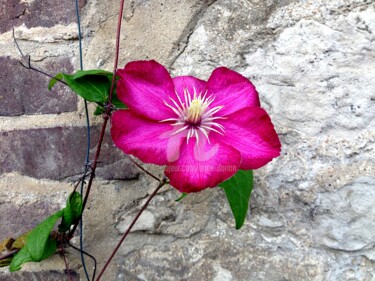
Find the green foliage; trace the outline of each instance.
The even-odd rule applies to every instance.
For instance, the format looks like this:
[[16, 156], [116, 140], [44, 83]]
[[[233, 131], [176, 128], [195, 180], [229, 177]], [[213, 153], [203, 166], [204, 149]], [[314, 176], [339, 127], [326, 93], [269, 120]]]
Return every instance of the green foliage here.
[[116, 89], [115, 89], [113, 93], [112, 100], [112, 104], [116, 107], [114, 108], [121, 109], [126, 109], [127, 107], [126, 105], [122, 103], [123, 102], [118, 99]]
[[46, 252], [49, 252], [48, 246], [53, 245], [47, 241], [53, 228], [57, 220], [63, 216], [64, 210], [61, 210], [56, 213], [50, 216], [34, 228], [28, 236], [25, 247], [28, 249], [33, 261], [41, 261], [46, 254]]
[[[21, 269], [22, 264], [32, 261], [38, 262], [47, 258], [54, 254], [57, 248], [57, 242], [50, 235], [58, 219], [63, 218], [59, 226], [59, 232], [63, 233], [70, 229], [71, 225], [75, 223], [81, 216], [83, 208], [83, 204], [81, 196], [78, 192], [74, 192], [69, 195], [67, 202], [66, 207], [50, 216], [37, 225], [32, 231], [24, 235], [22, 235], [18, 244], [23, 246], [17, 254], [13, 258], [10, 264], [10, 271], [16, 271]], [[25, 245], [22, 245], [21, 241], [25, 241]]]
[[98, 69], [94, 69], [92, 70], [79, 70], [74, 74], [72, 76], [73, 79], [77, 79], [86, 76], [96, 76], [94, 75], [103, 76], [107, 76], [110, 82], [112, 80], [112, 76], [113, 76], [112, 72], [110, 72], [103, 70]]
[[[75, 93], [88, 101], [100, 103], [105, 102], [108, 96], [110, 86], [110, 82], [106, 76], [100, 75], [87, 75], [83, 76], [81, 75], [76, 78], [75, 79], [75, 75], [71, 75], [60, 73], [54, 77], [66, 82], [67, 84]], [[56, 83], [57, 79], [51, 79], [49, 86], [49, 90]]]
[[182, 193], [180, 197], [174, 201], [179, 202], [180, 201], [188, 195], [188, 193]]
[[81, 195], [77, 192], [72, 192], [74, 193], [71, 193], [67, 201], [66, 206], [63, 210], [64, 211], [61, 223], [59, 226], [59, 232], [66, 232], [70, 227], [73, 224], [79, 219], [82, 213], [83, 204]]
[[64, 211], [60, 210], [43, 221], [32, 230], [27, 237], [25, 246], [14, 256], [10, 265], [10, 271], [12, 272], [21, 269], [21, 264], [32, 261], [38, 262], [49, 257], [56, 251], [57, 245], [56, 241], [50, 238], [50, 234], [57, 220], [62, 217]]
[[243, 225], [247, 214], [249, 203], [250, 198], [253, 186], [253, 174], [251, 170], [245, 171], [240, 169], [233, 177], [222, 183], [218, 185], [223, 188], [235, 219], [236, 225], [236, 229], [240, 229]]
[[10, 268], [9, 266], [10, 272], [13, 272], [21, 269], [21, 265], [27, 262], [33, 261], [33, 259], [27, 247], [24, 247], [14, 256], [10, 264]]
[[[75, 73], [71, 75], [64, 73], [58, 73], [55, 77], [50, 80], [48, 87], [49, 91], [58, 81], [64, 81], [72, 90], [72, 91], [86, 100], [97, 104], [97, 108], [94, 114], [97, 115], [104, 113], [104, 106], [108, 101], [110, 89], [112, 81], [113, 74], [110, 72], [102, 70], [80, 70]], [[113, 91], [112, 100], [112, 104], [118, 109], [122, 109], [127, 107], [118, 99], [116, 92], [116, 86]]]
[[103, 114], [105, 111], [105, 109], [103, 105], [99, 104], [98, 105], [95, 110], [94, 113], [95, 117], [96, 116]]

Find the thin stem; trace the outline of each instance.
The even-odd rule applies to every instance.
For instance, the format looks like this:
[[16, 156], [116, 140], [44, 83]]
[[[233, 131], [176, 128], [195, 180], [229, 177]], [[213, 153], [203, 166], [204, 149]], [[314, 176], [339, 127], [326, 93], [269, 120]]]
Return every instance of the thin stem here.
[[25, 56], [20, 47], [15, 37], [15, 34], [14, 29], [13, 27], [12, 32], [13, 39], [17, 49], [21, 55], [22, 58], [24, 62], [20, 62], [21, 66], [22, 66], [27, 69], [33, 70], [50, 78], [52, 78], [62, 83], [63, 84], [68, 85], [63, 80], [56, 78], [53, 76], [43, 71], [36, 68], [31, 65], [31, 57], [29, 56]]
[[102, 125], [101, 131], [97, 148], [94, 160], [92, 167], [92, 169], [89, 180], [88, 184], [87, 189], [83, 203], [83, 210], [84, 210], [87, 203], [88, 198], [91, 188], [93, 180], [95, 176], [95, 171], [97, 166], [101, 148], [105, 134], [106, 128], [108, 121], [109, 117], [108, 116], [104, 116], [104, 121]]
[[15, 37], [15, 31], [13, 27], [12, 29], [12, 35], [14, 42], [16, 46], [16, 47], [20, 53], [23, 59], [23, 60], [28, 61], [27, 57], [24, 55]]
[[31, 65], [31, 60], [30, 55], [27, 62], [27, 65], [23, 64], [25, 63], [20, 62], [21, 66], [25, 67], [24, 68], [32, 70], [57, 81], [65, 85], [67, 85], [67, 83], [60, 79], [55, 77], [52, 75], [48, 73], [36, 68]]
[[[88, 175], [88, 166], [90, 154], [91, 138], [90, 134], [91, 134], [87, 100], [84, 100], [85, 114], [86, 118], [87, 138], [85, 165], [84, 173], [82, 177], [81, 185], [80, 190], [81, 198], [82, 196], [85, 183], [85, 179]], [[75, 0], [75, 7], [77, 22], [78, 33], [79, 43], [79, 53], [80, 69], [83, 70], [83, 54], [82, 41], [81, 22], [79, 10], [79, 5], [78, 0]], [[83, 228], [83, 217], [81, 217], [79, 223], [80, 231], [79, 235], [80, 243], [80, 253], [82, 264], [87, 281], [90, 281], [89, 275], [87, 269], [83, 252], [83, 235], [84, 237]], [[94, 273], [95, 276], [95, 270]]]
[[158, 181], [160, 181], [160, 179], [156, 176], [150, 172], [148, 171], [144, 168], [136, 161], [129, 155], [127, 153], [126, 155], [131, 162], [135, 165], [141, 170], [151, 177]]
[[[104, 122], [103, 122], [99, 139], [96, 152], [91, 171], [90, 176], [87, 187], [83, 202], [83, 206], [82, 210], [84, 210], [87, 203], [88, 199], [91, 189], [93, 180], [95, 176], [95, 172], [97, 165], [104, 137], [108, 120], [109, 119], [108, 115], [104, 114], [103, 119], [104, 117]], [[70, 233], [69, 237], [71, 238], [73, 235], [78, 225], [79, 221], [77, 221], [74, 225]]]
[[[109, 94], [109, 99], [108, 97], [109, 105], [112, 105], [111, 104], [112, 99], [115, 83], [116, 77], [116, 73], [118, 65], [119, 56], [120, 42], [121, 28], [123, 13], [124, 4], [124, 0], [121, 0], [120, 5], [118, 20], [116, 36], [116, 46], [115, 57], [113, 73], [111, 86]], [[109, 111], [111, 110], [111, 106], [107, 107], [107, 111]]]
[[19, 249], [14, 249], [16, 250], [12, 250], [12, 251], [1, 256], [0, 257], [0, 261], [9, 257], [17, 253], [18, 253]]
[[128, 227], [126, 231], [121, 238], [111, 255], [106, 262], [104, 266], [100, 272], [96, 280], [97, 281], [99, 281], [104, 273], [106, 269], [118, 250], [125, 239], [128, 235], [140, 216], [147, 207], [150, 202], [157, 193], [167, 182], [165, 178], [163, 178], [159, 183], [157, 187], [149, 197]]
[[65, 265], [67, 273], [68, 279], [69, 281], [73, 281], [72, 276], [71, 276], [69, 267], [67, 259], [65, 254], [64, 247], [64, 246], [61, 242], [61, 249]]
[[[120, 43], [120, 39], [121, 27], [123, 11], [124, 4], [124, 0], [121, 0], [118, 21], [116, 39], [116, 44], [115, 57], [113, 74], [109, 96], [108, 100], [110, 105], [106, 107], [106, 111], [103, 115], [104, 122], [103, 122], [99, 141], [97, 147], [95, 158], [92, 167], [92, 169], [87, 187], [87, 190], [83, 202], [83, 211], [86, 205], [91, 188], [93, 180], [95, 176], [95, 172], [103, 140], [108, 120], [111, 114], [112, 106], [110, 106], [115, 85], [116, 79], [116, 74], [118, 63]], [[78, 221], [74, 226], [70, 234], [70, 238], [73, 235], [78, 225]]]
[[73, 245], [68, 242], [70, 241], [66, 241], [68, 246], [69, 246], [83, 254], [86, 255], [92, 259], [94, 263], [94, 267], [92, 279], [93, 280], [95, 279], [97, 264], [97, 262], [94, 256], [88, 253], [81, 249], [76, 247]]

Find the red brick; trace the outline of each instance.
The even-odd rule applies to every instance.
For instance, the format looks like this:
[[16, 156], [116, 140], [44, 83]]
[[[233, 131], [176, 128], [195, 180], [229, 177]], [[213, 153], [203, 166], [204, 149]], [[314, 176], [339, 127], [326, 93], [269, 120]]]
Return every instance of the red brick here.
[[[70, 89], [63, 85], [58, 85], [50, 91], [48, 89], [49, 78], [41, 74], [23, 67], [19, 63], [19, 61], [5, 57], [0, 57], [0, 63], [2, 70], [0, 73], [0, 81], [4, 81], [0, 85], [0, 116], [14, 116], [26, 114], [45, 114], [77, 111], [77, 97]], [[69, 59], [65, 58], [47, 60], [43, 63], [35, 66], [53, 75], [61, 71], [70, 73], [73, 71], [73, 67]]]
[[[13, 0], [0, 0], [0, 34], [9, 31], [14, 27], [21, 25], [24, 23], [28, 28], [40, 26], [45, 27], [50, 27], [59, 24], [65, 25], [76, 21], [75, 6], [75, 1], [43, 0], [34, 0], [29, 4], [24, 2]], [[80, 0], [79, 5], [81, 9], [85, 4], [87, 0]]]
[[[37, 178], [62, 179], [81, 174], [84, 169], [85, 156], [86, 152], [86, 127], [56, 127], [54, 128], [39, 129], [17, 130], [0, 133], [0, 174], [14, 171], [21, 174]], [[110, 138], [107, 133], [102, 147], [100, 161], [97, 175], [107, 179], [131, 179], [137, 177], [139, 171], [130, 164], [121, 151], [114, 147]], [[91, 160], [93, 160], [99, 135], [99, 127], [93, 127], [91, 137], [92, 137]]]
[[57, 206], [53, 206], [49, 203], [45, 202], [38, 202], [34, 203], [30, 203], [26, 204], [20, 206], [12, 203], [6, 203], [0, 204], [0, 226], [1, 224], [0, 233], [0, 241], [8, 237], [15, 238], [32, 229], [44, 219], [51, 215], [53, 212], [58, 210]]

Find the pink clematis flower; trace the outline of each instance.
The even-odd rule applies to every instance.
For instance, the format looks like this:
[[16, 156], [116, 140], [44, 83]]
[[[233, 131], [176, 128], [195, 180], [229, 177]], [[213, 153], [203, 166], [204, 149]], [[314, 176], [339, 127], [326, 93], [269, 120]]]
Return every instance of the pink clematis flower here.
[[124, 69], [119, 69], [117, 74], [120, 78], [117, 85], [117, 95], [130, 109], [126, 110], [117, 110], [112, 117], [111, 136], [116, 146], [128, 154], [132, 154], [144, 162], [160, 165], [166, 165], [165, 174], [169, 179], [172, 186], [182, 192], [196, 192], [209, 187], [214, 187], [231, 177], [240, 169], [247, 170], [261, 167], [280, 154], [281, 145], [270, 118], [264, 109], [260, 108], [259, 98], [255, 88], [250, 81], [241, 75], [224, 67], [220, 67], [214, 70], [207, 82], [191, 76], [183, 76], [172, 78], [166, 69], [156, 61], [135, 61], [127, 64]]

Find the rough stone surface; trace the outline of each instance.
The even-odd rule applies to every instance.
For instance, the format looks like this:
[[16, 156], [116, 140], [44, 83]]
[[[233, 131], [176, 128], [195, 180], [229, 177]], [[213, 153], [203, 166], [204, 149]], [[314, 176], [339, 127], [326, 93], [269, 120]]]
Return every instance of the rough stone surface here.
[[[315, 231], [316, 243], [330, 248], [349, 252], [370, 249], [374, 247], [373, 237], [375, 232], [375, 223], [373, 219], [375, 212], [374, 204], [375, 200], [375, 178], [360, 178], [350, 184], [343, 186], [340, 190], [335, 190], [321, 194], [318, 199], [319, 204], [314, 211], [314, 218], [313, 227]], [[345, 202], [350, 201], [349, 205]]]
[[[33, 272], [22, 272], [18, 273], [18, 272], [10, 274], [4, 274], [0, 273], [0, 281], [28, 281], [32, 280], [39, 281], [58, 281], [65, 280], [67, 276], [65, 272], [61, 272], [50, 270], [51, 271]], [[80, 279], [79, 275], [75, 272], [71, 272], [70, 274], [71, 278], [70, 280], [78, 281]]]
[[[200, 17], [205, 11], [214, 1], [212, 0], [188, 0], [190, 1], [170, 0], [146, 1], [134, 0], [136, 1], [126, 1], [125, 6], [124, 16], [126, 28], [123, 29], [120, 53], [121, 53], [119, 65], [122, 66], [130, 60], [145, 59], [155, 59], [166, 64], [172, 64], [178, 54], [185, 48], [186, 42]], [[109, 37], [108, 34], [113, 32], [113, 26], [116, 26], [117, 17], [113, 16], [117, 14], [118, 6], [115, 1], [110, 5], [94, 1], [88, 4], [94, 9], [88, 9], [86, 32], [91, 32], [95, 34], [88, 42], [89, 46], [86, 55], [90, 67], [95, 68], [95, 67], [112, 69], [112, 53], [107, 50], [113, 50], [115, 37]], [[100, 10], [102, 14], [100, 16], [96, 15], [96, 10]], [[106, 37], [109, 40], [101, 40]]]
[[[103, 280], [139, 280], [278, 281], [282, 280], [301, 281], [375, 281], [375, 193], [375, 73], [375, 13], [373, 0], [306, 1], [302, 0], [233, 0], [199, 1], [160, 0], [150, 1], [136, 0], [126, 2], [120, 57], [120, 66], [132, 59], [156, 59], [168, 67], [174, 75], [195, 75], [205, 80], [216, 66], [225, 65], [250, 78], [258, 89], [263, 107], [270, 113], [283, 145], [281, 157], [254, 173], [255, 183], [247, 220], [242, 230], [236, 231], [229, 207], [220, 188], [186, 196], [181, 202], [174, 202], [181, 194], [169, 187], [164, 187], [154, 199], [115, 257]], [[33, 214], [37, 217], [51, 206], [62, 206], [71, 187], [67, 182], [77, 178], [84, 162], [84, 149], [78, 153], [79, 143], [85, 143], [83, 126], [67, 127], [83, 118], [82, 104], [78, 103], [77, 111], [60, 117], [66, 121], [58, 128], [55, 114], [46, 114], [44, 123], [37, 115], [1, 117], [7, 124], [1, 136], [0, 208], [7, 214], [40, 206]], [[112, 144], [107, 138], [101, 163], [84, 218], [85, 249], [98, 258], [100, 268], [141, 206], [157, 183], [135, 169], [117, 152], [111, 152]], [[5, 56], [18, 60], [9, 31], [11, 26], [17, 26], [16, 35], [26, 52], [40, 62], [68, 56], [76, 70], [78, 65], [77, 36], [72, 18], [64, 18], [64, 9], [53, 19], [37, 16], [34, 11], [17, 19], [25, 6], [31, 7], [43, 1], [33, 0], [7, 8], [11, 21], [1, 22], [0, 46]], [[82, 9], [84, 60], [86, 68], [112, 68], [117, 9], [117, 1], [88, 0]], [[72, 252], [68, 256], [75, 271], [80, 269], [80, 258]], [[26, 268], [26, 274], [40, 274], [34, 263]], [[18, 226], [7, 223], [5, 234], [16, 232]], [[61, 268], [59, 262], [53, 261], [47, 269]], [[145, 165], [160, 176], [163, 169]], [[53, 166], [69, 163], [62, 171]], [[99, 129], [94, 129], [93, 139], [97, 139]], [[41, 179], [44, 174], [54, 180]], [[13, 121], [17, 130], [8, 125]], [[93, 119], [96, 125], [101, 119]], [[131, 176], [123, 172], [131, 170]]]
[[[13, 116], [25, 114], [43, 114], [69, 112], [77, 110], [77, 97], [66, 86], [57, 84], [50, 92], [47, 87], [50, 79], [39, 73], [25, 68], [20, 65], [19, 60], [15, 60], [8, 57], [0, 57], [0, 62], [2, 69], [0, 76], [1, 81], [5, 81], [0, 86], [0, 116]], [[41, 64], [33, 65], [39, 69], [43, 69], [45, 72], [55, 74], [62, 72], [71, 73], [73, 70], [72, 64], [68, 58], [50, 60]]]

